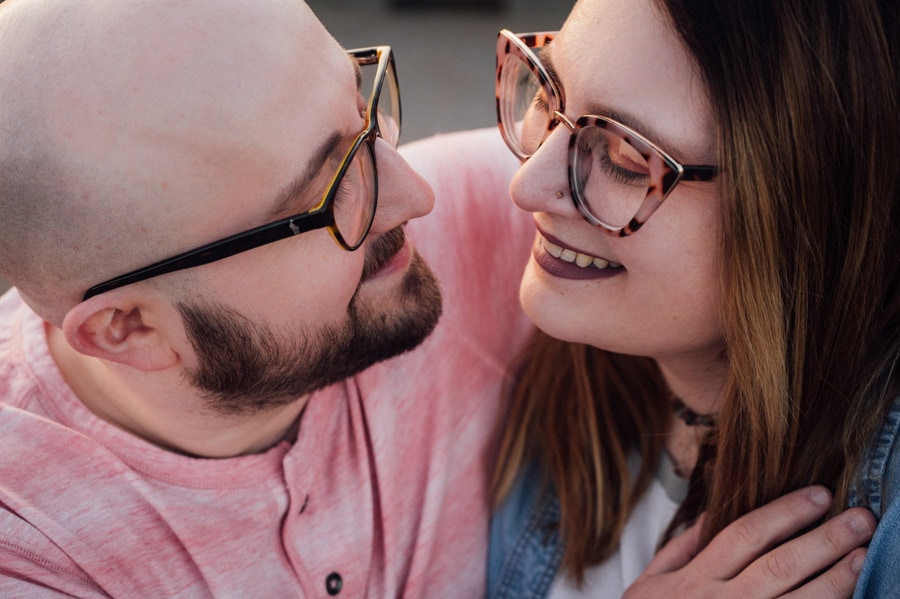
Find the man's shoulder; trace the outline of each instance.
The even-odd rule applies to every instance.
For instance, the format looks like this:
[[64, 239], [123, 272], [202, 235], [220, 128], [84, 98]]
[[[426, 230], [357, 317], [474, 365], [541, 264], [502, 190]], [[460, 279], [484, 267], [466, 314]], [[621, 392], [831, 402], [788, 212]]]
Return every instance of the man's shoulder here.
[[4, 405], [29, 409], [33, 408], [41, 410], [32, 404], [36, 396], [65, 384], [50, 354], [47, 344], [43, 320], [28, 307], [14, 287], [0, 298], [0, 406]]
[[[42, 590], [36, 596], [57, 596], [42, 589], [53, 589], [63, 596], [89, 597], [114, 595], [145, 596], [169, 585], [169, 591], [159, 591], [159, 596], [167, 596], [179, 584], [203, 585], [185, 545], [172, 529], [173, 521], [186, 522], [184, 509], [171, 516], [173, 494], [155, 491], [166, 483], [158, 483], [134, 469], [99, 439], [21, 409], [5, 407], [0, 412], [0, 526], [0, 596], [31, 596], [34, 586]], [[160, 551], [166, 554], [166, 560], [153, 560]]]
[[102, 596], [92, 579], [71, 556], [83, 554], [87, 538], [93, 536], [90, 523], [99, 521], [93, 516], [105, 509], [108, 498], [117, 494], [108, 492], [109, 472], [103, 472], [96, 459], [99, 446], [86, 446], [80, 435], [48, 419], [22, 409], [0, 405], [0, 472], [4, 473], [0, 491], [0, 572], [0, 596], [19, 596], [34, 592], [33, 585], [51, 597], [51, 588], [66, 596]]
[[[72, 432], [56, 424], [52, 413], [47, 410], [46, 395], [56, 390], [56, 385], [44, 379], [48, 366], [55, 368], [46, 346], [42, 320], [26, 306], [14, 288], [0, 299], [0, 471], [4, 474], [0, 487], [0, 501], [3, 501], [2, 493], [9, 491], [15, 481], [22, 479], [39, 478], [36, 473], [50, 475], [59, 464], [54, 447], [65, 446], [66, 441], [56, 441]], [[54, 445], [48, 448], [44, 445], [52, 440]]]
[[0, 589], [0, 596], [6, 597], [27, 596], [55, 596], [54, 589], [61, 596], [102, 596], [102, 592], [93, 582], [88, 574], [49, 536], [30, 522], [40, 516], [18, 513], [0, 502]]
[[0, 297], [0, 402], [9, 402], [8, 391], [9, 385], [23, 363], [22, 356], [22, 334], [23, 320], [27, 318], [26, 307], [14, 287]]
[[0, 469], [3, 473], [3, 483], [0, 487], [0, 502], [10, 510], [18, 512], [38, 508], [42, 514], [48, 515], [57, 509], [67, 513], [71, 506], [80, 504], [95, 505], [103, 501], [103, 489], [110, 480], [109, 473], [118, 462], [118, 458], [100, 444], [80, 433], [40, 415], [18, 408], [0, 405]]

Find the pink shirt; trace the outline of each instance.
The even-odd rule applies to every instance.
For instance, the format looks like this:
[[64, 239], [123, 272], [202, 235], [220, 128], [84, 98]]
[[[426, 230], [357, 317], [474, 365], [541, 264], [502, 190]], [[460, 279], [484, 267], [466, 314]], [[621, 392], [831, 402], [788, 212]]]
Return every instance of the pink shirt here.
[[43, 322], [26, 307], [13, 289], [0, 302], [0, 542], [0, 597], [73, 595], [83, 597], [329, 597], [327, 586], [340, 587], [339, 597], [476, 597], [483, 596], [487, 537], [486, 473], [505, 366], [532, 328], [518, 308], [517, 289], [533, 234], [530, 217], [513, 208], [505, 192], [514, 163], [494, 130], [445, 136], [405, 147], [405, 155], [437, 188], [436, 212], [408, 226], [417, 247], [436, 272], [444, 290], [445, 313], [435, 333], [417, 350], [379, 365], [311, 397], [294, 444], [282, 443], [261, 454], [229, 459], [198, 459], [167, 452], [106, 423], [85, 408], [65, 384], [48, 351]]

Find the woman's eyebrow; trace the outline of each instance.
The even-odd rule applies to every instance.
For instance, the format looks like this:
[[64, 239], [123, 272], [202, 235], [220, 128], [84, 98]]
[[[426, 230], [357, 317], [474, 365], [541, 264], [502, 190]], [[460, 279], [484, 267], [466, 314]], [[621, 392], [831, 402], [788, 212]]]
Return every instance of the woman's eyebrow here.
[[[689, 155], [680, 145], [653, 128], [639, 117], [625, 109], [612, 107], [595, 101], [585, 105], [586, 114], [610, 118], [630, 128], [644, 136], [672, 156], [680, 158]], [[564, 89], [558, 73], [553, 62], [552, 53], [553, 45], [544, 46], [539, 56], [541, 63], [547, 72], [560, 89]]]
[[682, 146], [653, 128], [634, 114], [624, 109], [618, 109], [593, 101], [586, 106], [587, 113], [607, 117], [620, 123], [639, 133], [665, 152], [681, 161], [683, 157], [691, 155], [691, 153], [686, 152]]
[[539, 53], [536, 53], [541, 63], [541, 64], [556, 84], [561, 87], [561, 83], [559, 79], [558, 73], [553, 63], [552, 54], [553, 47], [552, 42], [540, 49]]

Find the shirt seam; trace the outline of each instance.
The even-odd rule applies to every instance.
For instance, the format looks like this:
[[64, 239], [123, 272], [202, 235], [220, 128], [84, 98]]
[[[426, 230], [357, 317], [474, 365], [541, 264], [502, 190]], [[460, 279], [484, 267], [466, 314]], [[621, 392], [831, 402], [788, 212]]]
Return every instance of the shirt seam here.
[[17, 555], [34, 563], [42, 566], [55, 573], [80, 582], [102, 592], [102, 588], [97, 585], [84, 571], [64, 567], [55, 562], [44, 557], [40, 554], [4, 538], [0, 538], [0, 547], [4, 548]]

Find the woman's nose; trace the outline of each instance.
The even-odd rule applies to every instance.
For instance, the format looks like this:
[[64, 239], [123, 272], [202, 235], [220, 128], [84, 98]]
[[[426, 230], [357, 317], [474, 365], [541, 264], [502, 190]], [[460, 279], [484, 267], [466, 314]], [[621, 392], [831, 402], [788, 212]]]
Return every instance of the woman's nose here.
[[510, 194], [514, 202], [519, 208], [531, 212], [547, 212], [567, 216], [579, 216], [571, 197], [567, 173], [568, 160], [567, 155], [569, 132], [565, 126], [557, 126], [530, 158], [524, 161], [514, 176], [510, 185]]

